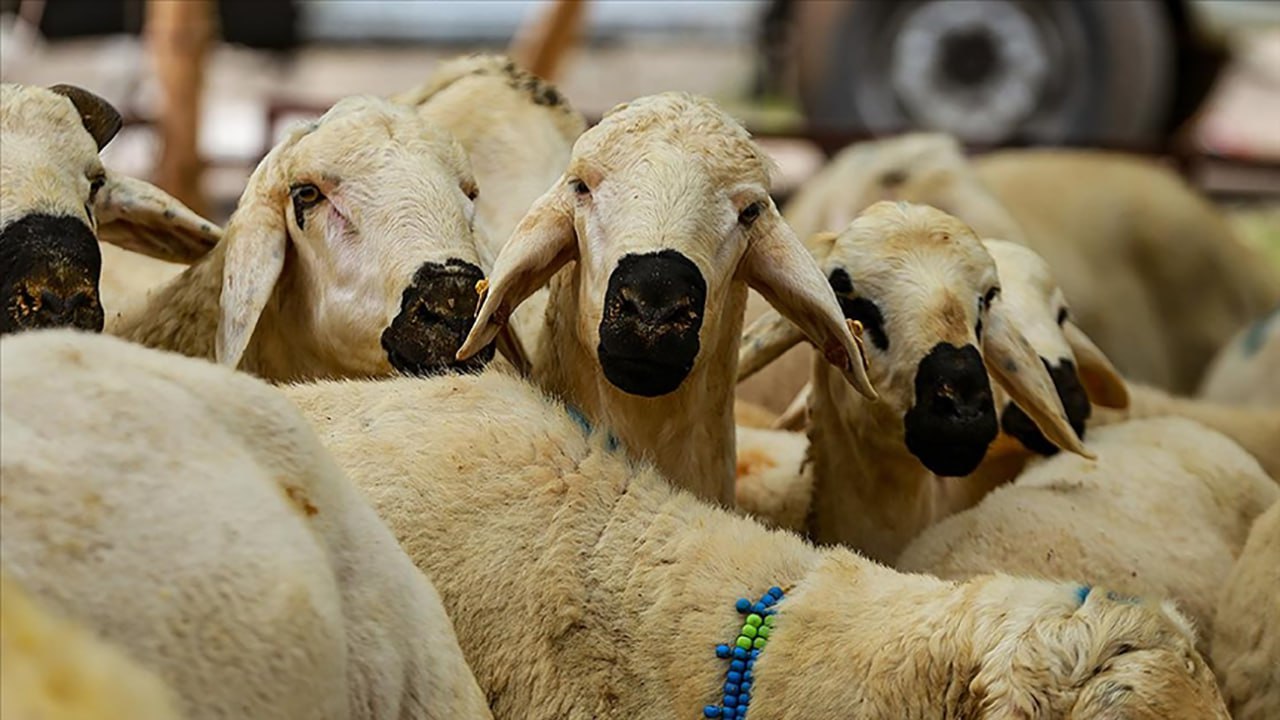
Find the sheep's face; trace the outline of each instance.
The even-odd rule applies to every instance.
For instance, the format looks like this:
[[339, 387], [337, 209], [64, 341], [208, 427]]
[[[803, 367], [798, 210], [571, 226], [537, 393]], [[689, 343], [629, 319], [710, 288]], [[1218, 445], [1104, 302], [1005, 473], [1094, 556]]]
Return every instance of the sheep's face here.
[[1186, 720], [1228, 717], [1212, 672], [1194, 647], [1194, 635], [1189, 622], [1169, 603], [1146, 602], [1094, 588], [1080, 605], [1076, 591], [1052, 584], [1046, 592], [1055, 595], [1044, 600], [1026, 631], [998, 645], [983, 661], [983, 669], [970, 687], [980, 699], [983, 717], [1066, 718], [1073, 720]]
[[101, 257], [97, 243], [93, 205], [107, 175], [97, 153], [120, 125], [119, 115], [102, 99], [83, 93], [83, 105], [96, 115], [84, 118], [68, 96], [41, 88], [6, 84], [0, 87], [0, 126], [4, 147], [0, 159], [0, 299], [5, 304], [0, 316], [0, 333], [43, 327], [69, 326], [92, 331], [101, 331], [105, 317], [97, 296]]
[[[1079, 329], [1070, 323], [1069, 311], [1064, 295], [1054, 280], [1048, 265], [1038, 254], [1022, 245], [998, 240], [986, 240], [984, 244], [996, 263], [1002, 282], [1004, 302], [1010, 318], [1031, 344], [1050, 373], [1072, 428], [1079, 437], [1084, 438], [1085, 424], [1091, 413], [1091, 400], [1103, 406], [1122, 407], [1127, 404], [1127, 392], [1123, 380], [1105, 357]], [[995, 388], [996, 405], [1001, 415], [1001, 429], [1028, 450], [1044, 455], [1053, 455], [1059, 448], [1044, 437], [1035, 424], [1001, 389]]]
[[477, 189], [466, 156], [450, 135], [421, 119], [410, 109], [375, 98], [352, 98], [338, 103], [318, 121], [295, 131], [258, 167], [229, 229], [218, 352], [219, 362], [237, 363], [261, 312], [272, 300], [289, 335], [305, 335], [314, 348], [284, 350], [297, 353], [309, 351], [325, 359], [323, 373], [350, 376], [377, 376], [394, 370], [414, 374], [430, 374], [453, 369], [478, 369], [494, 355], [491, 346], [472, 362], [458, 363], [453, 357], [470, 328], [477, 300], [476, 285], [484, 277], [478, 259], [474, 218]]
[[886, 202], [872, 206], [842, 234], [834, 239], [822, 266], [847, 318], [860, 322], [865, 329], [872, 381], [881, 393], [885, 411], [902, 418], [900, 427], [905, 445], [931, 472], [946, 476], [961, 476], [973, 472], [997, 434], [997, 418], [979, 341], [988, 307], [1000, 291], [995, 265], [971, 229], [954, 218], [930, 207]]
[[496, 261], [493, 285], [476, 323], [484, 338], [483, 324], [503, 320], [513, 307], [570, 260], [578, 261], [572, 287], [578, 307], [575, 336], [597, 359], [604, 378], [615, 387], [634, 396], [655, 397], [673, 392], [710, 356], [732, 358], [748, 285], [757, 289], [806, 333], [864, 394], [875, 395], [865, 379], [861, 355], [811, 257], [782, 220], [768, 195], [768, 161], [743, 128], [708, 101], [683, 93], [668, 93], [641, 99], [615, 109], [578, 139], [566, 175], [532, 208]]
[[818, 217], [814, 218], [824, 229], [837, 230], [848, 226], [860, 211], [876, 202], [888, 200], [928, 204], [956, 216], [984, 235], [1016, 238], [1019, 231], [1016, 223], [1000, 203], [978, 180], [955, 139], [948, 135], [932, 133], [911, 133], [886, 139], [857, 143], [844, 150], [831, 161], [823, 187], [831, 188]]

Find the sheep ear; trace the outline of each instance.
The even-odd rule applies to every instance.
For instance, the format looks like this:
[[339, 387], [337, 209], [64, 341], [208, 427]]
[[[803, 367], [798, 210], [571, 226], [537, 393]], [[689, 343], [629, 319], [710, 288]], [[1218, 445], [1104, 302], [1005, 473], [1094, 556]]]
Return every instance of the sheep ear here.
[[288, 230], [282, 206], [271, 202], [271, 195], [251, 186], [246, 192], [250, 201], [236, 212], [229, 225], [223, 242], [226, 246], [220, 301], [220, 317], [215, 344], [215, 357], [218, 364], [234, 368], [238, 366], [262, 314], [273, 293], [283, 269], [288, 243]]
[[175, 263], [189, 264], [201, 258], [216, 245], [223, 231], [214, 223], [198, 215], [174, 198], [150, 183], [108, 171], [105, 182], [93, 201], [99, 240], [148, 256]]
[[456, 356], [458, 360], [465, 360], [489, 344], [508, 322], [512, 312], [529, 296], [547, 283], [556, 272], [578, 254], [571, 195], [563, 177], [560, 182], [535, 202], [495, 259], [493, 271], [482, 293], [474, 325]]
[[1088, 458], [1094, 457], [1085, 447], [1070, 425], [1056, 388], [1042, 361], [1026, 339], [1005, 315], [1003, 300], [997, 296], [988, 310], [982, 340], [982, 352], [985, 366], [991, 375], [1029, 417], [1046, 438], [1059, 447]]
[[875, 399], [877, 394], [867, 375], [867, 360], [860, 342], [846, 323], [833, 291], [821, 272], [813, 257], [797, 239], [770, 200], [766, 212], [757, 222], [762, 224], [761, 232], [750, 245], [740, 266], [743, 279], [783, 315], [790, 319], [828, 361], [840, 370], [848, 382], [860, 393], [870, 399]]
[[1064, 335], [1074, 356], [1078, 372], [1090, 401], [1098, 406], [1125, 410], [1129, 405], [1129, 394], [1127, 386], [1122, 376], [1105, 355], [1081, 329], [1069, 320], [1063, 326]]
[[123, 122], [120, 114], [109, 102], [97, 95], [77, 86], [61, 84], [47, 88], [52, 92], [67, 98], [72, 102], [80, 116], [84, 127], [95, 140], [98, 150], [102, 150], [116, 135], [122, 127]]

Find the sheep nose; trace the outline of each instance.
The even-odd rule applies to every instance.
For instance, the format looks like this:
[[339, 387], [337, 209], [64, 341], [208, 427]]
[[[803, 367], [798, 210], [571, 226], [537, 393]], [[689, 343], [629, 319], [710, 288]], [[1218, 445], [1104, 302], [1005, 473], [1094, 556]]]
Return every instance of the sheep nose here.
[[73, 217], [37, 213], [24, 216], [0, 230], [0, 311], [0, 334], [40, 328], [71, 327], [96, 332], [103, 330], [104, 314], [98, 299], [98, 282], [101, 266], [101, 257], [97, 239], [87, 225]]
[[599, 332], [598, 358], [606, 378], [618, 388], [631, 394], [653, 397], [674, 391], [691, 370], [699, 351], [699, 337], [706, 301], [706, 281], [694, 263], [675, 250], [624, 256], [610, 275]]
[[981, 461], [999, 429], [988, 377], [980, 354], [972, 344], [960, 347], [940, 342], [918, 364], [915, 379], [916, 400], [904, 417], [905, 440], [909, 450], [932, 472], [944, 476], [961, 476], [970, 474]]
[[397, 370], [407, 374], [424, 376], [453, 371], [476, 371], [482, 369], [495, 353], [491, 345], [466, 361], [458, 362], [454, 356], [472, 327], [477, 299], [475, 288], [484, 273], [475, 265], [459, 259], [451, 259], [444, 263], [427, 262], [417, 270], [413, 280], [403, 293], [400, 311], [382, 334], [381, 343], [390, 364]]
[[939, 415], [961, 421], [971, 421], [981, 416], [986, 405], [990, 404], [991, 396], [989, 391], [984, 393], [979, 388], [970, 387], [967, 392], [958, 389], [956, 383], [945, 379], [937, 388], [932, 399], [932, 408]]

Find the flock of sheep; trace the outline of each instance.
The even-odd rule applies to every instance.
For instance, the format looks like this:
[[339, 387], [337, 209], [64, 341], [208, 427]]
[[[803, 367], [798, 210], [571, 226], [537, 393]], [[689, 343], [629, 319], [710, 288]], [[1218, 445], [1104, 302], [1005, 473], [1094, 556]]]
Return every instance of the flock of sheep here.
[[[617, 106], [591, 129], [558, 91], [498, 56], [446, 62], [423, 87], [390, 98], [350, 97], [291, 133], [257, 166], [225, 230], [146, 183], [105, 170], [97, 154], [121, 126], [109, 104], [79, 87], [1, 87], [0, 432], [4, 717], [11, 718], [744, 718], [1280, 718], [1280, 292], [1280, 281], [1176, 175], [1148, 162], [1103, 153], [1008, 151], [970, 160], [950, 137], [920, 133], [855, 145], [839, 155], [779, 213], [770, 196], [771, 162], [742, 127], [706, 98], [667, 92]], [[770, 633], [729, 648], [753, 597], [782, 588]]]

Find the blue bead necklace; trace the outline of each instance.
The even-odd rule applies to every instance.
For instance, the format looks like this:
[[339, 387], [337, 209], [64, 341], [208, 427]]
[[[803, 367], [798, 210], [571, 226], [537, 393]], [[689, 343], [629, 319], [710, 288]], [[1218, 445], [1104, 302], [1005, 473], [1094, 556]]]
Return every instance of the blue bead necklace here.
[[716, 647], [715, 653], [718, 658], [730, 660], [721, 704], [704, 706], [703, 713], [705, 718], [718, 718], [729, 720], [746, 717], [752, 688], [754, 663], [768, 643], [768, 639], [773, 629], [777, 610], [774, 606], [784, 597], [784, 591], [776, 586], [769, 589], [756, 603], [752, 603], [746, 598], [739, 598], [734, 605], [737, 612], [747, 617], [733, 645], [721, 644]]

